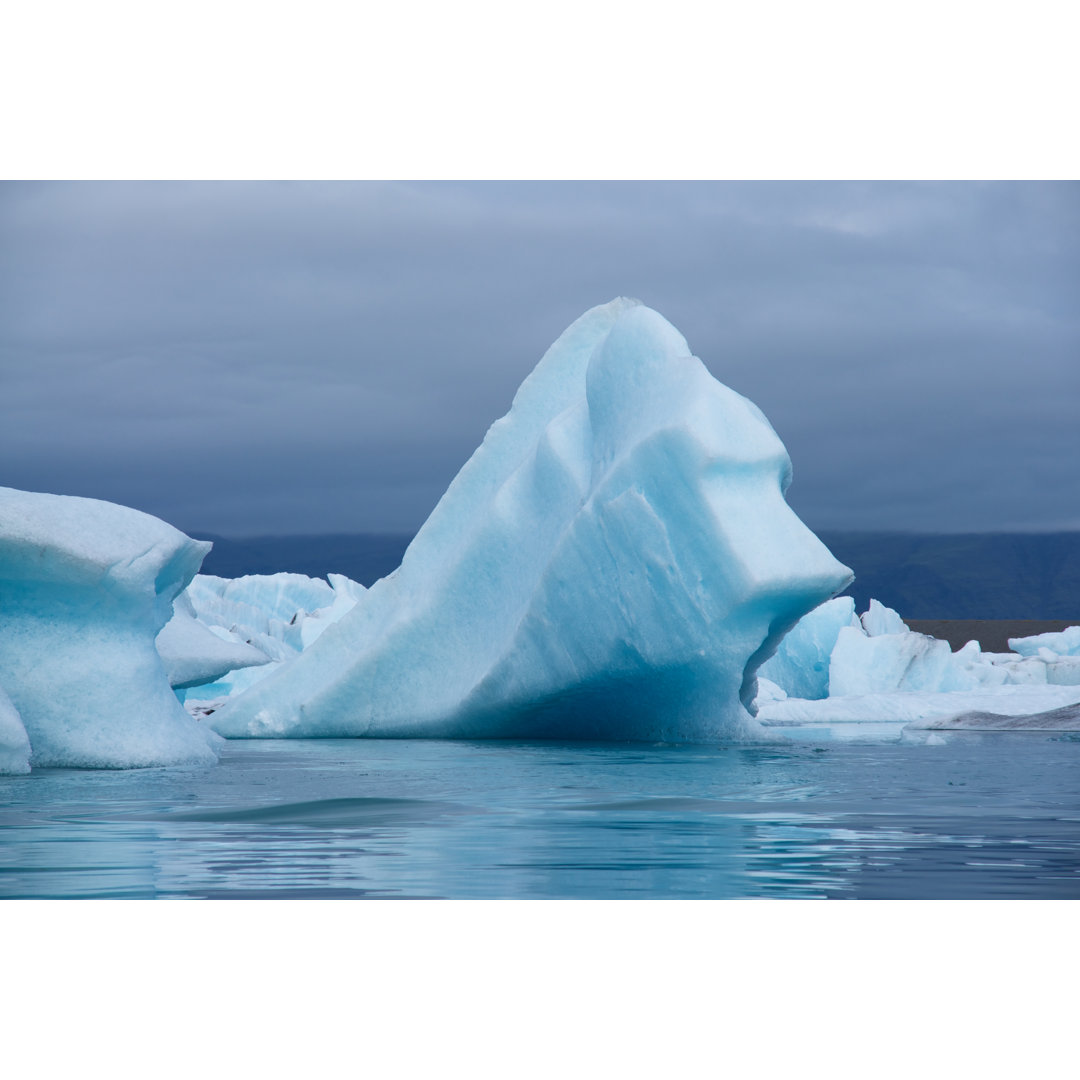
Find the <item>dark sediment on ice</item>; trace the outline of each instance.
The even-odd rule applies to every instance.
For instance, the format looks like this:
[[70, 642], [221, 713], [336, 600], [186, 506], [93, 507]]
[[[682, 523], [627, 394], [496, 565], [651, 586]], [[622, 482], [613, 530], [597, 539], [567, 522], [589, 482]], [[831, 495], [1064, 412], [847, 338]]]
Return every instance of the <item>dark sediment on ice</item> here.
[[925, 725], [926, 729], [947, 730], [995, 731], [1053, 731], [1074, 732], [1080, 730], [1080, 705], [1074, 704], [1038, 713], [1021, 716], [1005, 716], [984, 711], [974, 711], [950, 718], [939, 720]]

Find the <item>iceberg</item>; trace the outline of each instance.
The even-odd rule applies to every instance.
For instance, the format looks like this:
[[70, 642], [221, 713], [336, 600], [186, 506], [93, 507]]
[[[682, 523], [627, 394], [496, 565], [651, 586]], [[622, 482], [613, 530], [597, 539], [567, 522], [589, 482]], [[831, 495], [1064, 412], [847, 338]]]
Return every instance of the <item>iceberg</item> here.
[[760, 674], [777, 684], [792, 698], [818, 700], [828, 697], [886, 694], [895, 691], [924, 692], [949, 692], [1014, 683], [1069, 682], [1068, 660], [1060, 662], [1061, 671], [1051, 679], [1043, 662], [1037, 661], [1039, 667], [1015, 654], [985, 654], [974, 640], [954, 653], [947, 642], [911, 631], [897, 612], [872, 598], [867, 611], [857, 617], [851, 597], [836, 597], [807, 614], [785, 637], [774, 656], [761, 667]]
[[897, 612], [875, 599], [871, 598], [866, 612], [859, 617], [859, 623], [866, 635], [871, 637], [912, 633], [910, 627], [906, 624]]
[[290, 660], [319, 635], [325, 627], [341, 618], [366, 591], [362, 585], [342, 575], [330, 574], [329, 581], [294, 573], [279, 573], [268, 575], [251, 575], [230, 579], [207, 575], [196, 575], [184, 594], [198, 620], [205, 625], [227, 631], [277, 661]]
[[173, 614], [173, 602], [198, 569], [210, 545], [193, 540], [163, 522], [136, 510], [97, 500], [0, 488], [0, 680], [29, 738], [32, 766], [123, 767], [214, 763], [220, 739], [186, 714], [172, 689], [154, 640]]
[[1043, 658], [1045, 666], [1047, 683], [1061, 685], [1080, 685], [1080, 656], [1058, 656], [1051, 659]]
[[334, 588], [324, 580], [300, 574], [283, 572], [269, 575], [246, 575], [235, 579], [198, 574], [184, 592], [201, 622], [237, 631], [242, 634], [261, 635], [284, 643], [287, 627], [308, 612], [323, 608], [333, 603], [336, 595]]
[[890, 692], [894, 690], [951, 692], [1006, 685], [1080, 685], [1080, 657], [1067, 652], [1080, 637], [1080, 627], [1071, 627], [1058, 634], [1046, 634], [1023, 639], [1010, 639], [1010, 646], [1020, 648], [1007, 654], [983, 653], [978, 641], [970, 641], [953, 653], [947, 642], [910, 631], [894, 611], [872, 600], [869, 611], [861, 617], [862, 635], [857, 627], [845, 628], [838, 635], [830, 660], [830, 693], [844, 695]]
[[1005, 672], [1005, 683], [1011, 685], [1025, 685], [1046, 684], [1048, 680], [1048, 666], [1045, 661], [1038, 657], [1025, 658], [1013, 653], [985, 653], [984, 655], [991, 664]]
[[788, 695], [784, 689], [767, 678], [760, 675], [760, 668], [757, 680], [757, 692], [753, 710], [756, 716], [762, 706], [787, 699]]
[[270, 656], [241, 640], [229, 631], [199, 622], [190, 599], [182, 592], [173, 603], [174, 615], [156, 637], [156, 648], [164, 663], [170, 684], [176, 690], [213, 682], [234, 670], [270, 663]]
[[1006, 672], [1006, 682], [1012, 684], [1035, 684], [1080, 685], [1080, 656], [1057, 653], [1041, 645], [1035, 655], [1023, 655], [1011, 652], [1003, 654], [986, 654], [993, 664]]
[[954, 654], [948, 642], [915, 632], [887, 633], [871, 636], [851, 626], [840, 631], [830, 658], [830, 695], [839, 696], [885, 693], [896, 690], [922, 692], [949, 692], [1004, 684], [1008, 678], [1006, 670], [991, 663], [981, 652], [978, 642], [969, 642]]
[[1014, 652], [1024, 657], [1039, 657], [1045, 649], [1055, 660], [1060, 657], [1080, 656], [1080, 625], [1073, 625], [1062, 631], [1008, 639], [1009, 648]]
[[802, 618], [782, 640], [776, 653], [760, 667], [759, 675], [775, 684], [789, 696], [805, 699], [821, 699], [830, 695], [830, 657], [842, 628], [862, 625], [855, 613], [855, 600], [848, 596], [834, 598], [819, 606]]
[[394, 573], [374, 584], [341, 620], [328, 626], [305, 651], [214, 712], [207, 721], [227, 737], [533, 737], [693, 742], [762, 732], [752, 717], [757, 670], [801, 616], [843, 588], [853, 577], [795, 515], [783, 498], [792, 470], [782, 443], [757, 407], [713, 378], [666, 319], [636, 301], [618, 299], [582, 315], [552, 346], [447, 490]]
[[1080, 656], [1069, 654], [1080, 640], [1080, 627], [1071, 627], [1062, 632], [1009, 640], [1018, 651], [1006, 653], [984, 653], [977, 641], [970, 641], [954, 652], [947, 642], [912, 631], [896, 611], [871, 598], [867, 612], [855, 617], [853, 600], [839, 596], [807, 614], [785, 637], [774, 656], [760, 668], [760, 674], [778, 684], [792, 699], [819, 700], [826, 697], [882, 695], [896, 691], [919, 693], [948, 693], [1007, 685], [1080, 685]]
[[[761, 667], [760, 674], [776, 683], [793, 699], [818, 700], [828, 697], [889, 693], [893, 691], [946, 692], [998, 685], [1010, 681], [1010, 668], [997, 666], [991, 655], [982, 653], [977, 642], [970, 642], [954, 653], [948, 643], [910, 630], [897, 612], [872, 598], [866, 612], [856, 616], [852, 597], [836, 597], [807, 614], [785, 637], [774, 656]], [[1014, 681], [1047, 681], [1044, 675]]]
[[[765, 726], [798, 738], [818, 737], [865, 738], [899, 737], [924, 729], [991, 730], [1071, 730], [1080, 715], [1080, 656], [1068, 655], [1077, 631], [1009, 640], [1026, 652], [984, 653], [976, 640], [953, 652], [948, 643], [910, 630], [898, 613], [874, 599], [862, 616], [854, 617], [852, 605], [841, 596], [812, 611], [795, 626], [760, 672], [778, 685], [760, 680], [762, 688], [757, 700], [759, 721]], [[829, 673], [822, 694], [821, 668]]]
[[[366, 592], [364, 586], [340, 574], [329, 574], [327, 581], [293, 573], [281, 573], [270, 575], [248, 575], [234, 579], [197, 574], [176, 604], [186, 606], [201, 626], [219, 639], [252, 648], [261, 660], [221, 668], [213, 678], [176, 686], [182, 689], [181, 701], [198, 703], [198, 711], [249, 688], [295, 657], [316, 640], [325, 629], [342, 618]], [[158, 646], [161, 651], [162, 640], [159, 635]]]

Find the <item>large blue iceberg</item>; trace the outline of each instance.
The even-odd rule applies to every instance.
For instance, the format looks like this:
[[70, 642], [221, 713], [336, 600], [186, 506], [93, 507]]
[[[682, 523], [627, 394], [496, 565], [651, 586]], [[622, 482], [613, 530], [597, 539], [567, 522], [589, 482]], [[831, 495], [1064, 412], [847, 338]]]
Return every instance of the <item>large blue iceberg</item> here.
[[[14, 772], [33, 766], [127, 767], [215, 762], [220, 739], [190, 718], [178, 702], [154, 640], [173, 614], [173, 601], [198, 569], [210, 545], [192, 539], [156, 518], [132, 509], [98, 500], [0, 489], [0, 689], [0, 770]], [[23, 727], [27, 741], [21, 740], [16, 723]]]
[[215, 730], [230, 737], [496, 737], [698, 741], [759, 732], [752, 715], [757, 669], [799, 618], [844, 587], [852, 576], [796, 517], [782, 497], [790, 478], [790, 458], [759, 408], [713, 378], [668, 321], [635, 301], [620, 299], [586, 312], [552, 346], [455, 479], [408, 550], [399, 569], [378, 583], [302, 653], [209, 716]]

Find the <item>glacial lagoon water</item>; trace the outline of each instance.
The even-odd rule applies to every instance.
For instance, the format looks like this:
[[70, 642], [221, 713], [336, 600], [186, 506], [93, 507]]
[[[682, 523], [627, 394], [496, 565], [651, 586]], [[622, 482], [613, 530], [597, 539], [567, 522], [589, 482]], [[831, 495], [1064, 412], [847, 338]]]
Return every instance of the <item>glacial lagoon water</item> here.
[[232, 741], [216, 767], [109, 771], [44, 769], [23, 777], [0, 777], [0, 897], [393, 898], [738, 898], [1080, 898], [1080, 735], [955, 733], [918, 743], [895, 740], [794, 742], [760, 745], [690, 746], [388, 740]]

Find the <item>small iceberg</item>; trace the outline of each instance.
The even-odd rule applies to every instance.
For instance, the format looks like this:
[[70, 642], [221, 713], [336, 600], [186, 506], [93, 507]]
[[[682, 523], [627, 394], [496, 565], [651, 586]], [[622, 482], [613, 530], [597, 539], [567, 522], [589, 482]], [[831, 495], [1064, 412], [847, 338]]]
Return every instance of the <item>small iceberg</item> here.
[[193, 540], [158, 519], [129, 508], [97, 500], [0, 488], [0, 684], [6, 695], [0, 706], [0, 753], [5, 763], [19, 765], [17, 720], [30, 741], [29, 765], [110, 768], [216, 762], [219, 738], [189, 717], [177, 699], [154, 641], [173, 614], [173, 602], [198, 570], [210, 544]]

